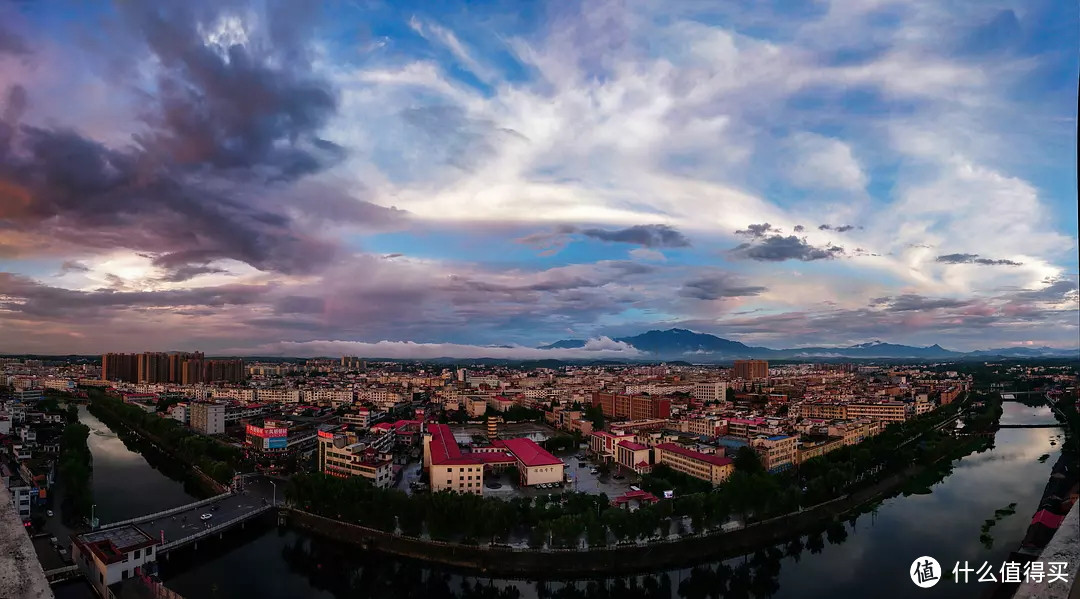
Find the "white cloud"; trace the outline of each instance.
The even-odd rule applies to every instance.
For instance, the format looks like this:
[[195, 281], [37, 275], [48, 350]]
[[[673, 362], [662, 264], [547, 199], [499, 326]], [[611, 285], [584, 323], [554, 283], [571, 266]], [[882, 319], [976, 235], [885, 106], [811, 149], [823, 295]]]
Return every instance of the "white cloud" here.
[[277, 355], [301, 357], [351, 355], [373, 358], [430, 359], [444, 357], [470, 359], [485, 358], [520, 360], [553, 359], [577, 360], [606, 359], [632, 359], [642, 356], [641, 352], [627, 344], [602, 337], [588, 340], [584, 348], [560, 349], [541, 349], [522, 346], [497, 347], [446, 343], [425, 343], [386, 341], [371, 343], [327, 340], [265, 344], [256, 348], [239, 348], [226, 350], [225, 353], [241, 355]]
[[663, 252], [654, 249], [646, 248], [636, 248], [628, 252], [630, 256], [641, 260], [659, 262], [666, 262], [667, 259]]
[[453, 31], [432, 22], [424, 22], [414, 15], [408, 22], [409, 27], [426, 39], [440, 44], [450, 51], [460, 65], [484, 81], [491, 81], [496, 75], [494, 70], [481, 64], [465, 47]]
[[867, 185], [867, 177], [854, 156], [850, 145], [842, 141], [815, 134], [802, 132], [794, 135], [787, 141], [795, 154], [787, 172], [790, 178], [797, 186], [812, 188], [827, 188], [854, 191], [861, 191]]

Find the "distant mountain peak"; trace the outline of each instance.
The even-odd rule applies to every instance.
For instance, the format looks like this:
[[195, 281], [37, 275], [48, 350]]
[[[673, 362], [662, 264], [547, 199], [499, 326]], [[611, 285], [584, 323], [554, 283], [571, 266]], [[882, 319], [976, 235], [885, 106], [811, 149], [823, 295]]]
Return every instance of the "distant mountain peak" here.
[[[710, 334], [673, 327], [665, 330], [653, 329], [637, 335], [613, 339], [632, 346], [649, 358], [660, 360], [691, 360], [701, 362], [713, 362], [747, 358], [776, 359], [826, 358], [877, 359], [921, 359], [928, 360], [958, 358], [975, 358], [987, 356], [1024, 357], [1075, 355], [1080, 351], [1023, 346], [1019, 347], [962, 352], [949, 350], [936, 343], [928, 346], [912, 346], [890, 343], [877, 339], [845, 347], [808, 347], [785, 349], [775, 349], [756, 347]], [[558, 349], [583, 348], [587, 341], [582, 339], [567, 339], [543, 346], [542, 349]]]

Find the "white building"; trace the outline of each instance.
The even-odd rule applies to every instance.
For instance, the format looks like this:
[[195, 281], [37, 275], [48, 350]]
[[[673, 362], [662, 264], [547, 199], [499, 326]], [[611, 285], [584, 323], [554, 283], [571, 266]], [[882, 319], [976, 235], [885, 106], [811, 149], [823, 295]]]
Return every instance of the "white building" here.
[[319, 388], [315, 389], [306, 389], [302, 391], [301, 398], [304, 404], [329, 404], [335, 408], [353, 403], [355, 399], [355, 393], [350, 389], [340, 389]]
[[158, 541], [136, 526], [131, 524], [72, 536], [71, 552], [75, 564], [102, 597], [110, 596], [108, 586], [138, 575], [144, 565], [155, 561]]
[[709, 382], [698, 382], [694, 384], [693, 397], [698, 400], [704, 402], [726, 401], [727, 383], [723, 381], [711, 381]]
[[255, 389], [245, 388], [213, 388], [211, 391], [212, 398], [216, 400], [223, 399], [232, 399], [245, 402], [251, 402], [255, 401], [256, 393]]
[[292, 404], [299, 403], [301, 399], [301, 391], [298, 389], [274, 388], [268, 389], [259, 389], [256, 395], [258, 401], [268, 403], [290, 403]]
[[195, 403], [190, 406], [191, 412], [190, 420], [192, 428], [207, 435], [222, 434], [225, 430], [225, 404], [219, 403]]
[[174, 405], [170, 414], [170, 417], [184, 425], [189, 425], [190, 423], [191, 412], [188, 404], [184, 403], [180, 403]]

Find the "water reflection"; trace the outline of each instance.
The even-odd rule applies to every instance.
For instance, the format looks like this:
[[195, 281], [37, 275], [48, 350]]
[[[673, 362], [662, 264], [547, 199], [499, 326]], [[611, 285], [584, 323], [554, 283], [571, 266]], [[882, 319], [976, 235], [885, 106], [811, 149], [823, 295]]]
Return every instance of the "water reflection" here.
[[195, 496], [185, 490], [185, 484], [169, 477], [147, 461], [147, 457], [133, 450], [100, 420], [88, 412], [85, 406], [79, 406], [79, 421], [91, 428], [91, 433], [88, 438], [88, 445], [93, 457], [93, 490], [97, 517], [103, 522], [117, 521], [185, 504], [195, 500]]
[[[838, 597], [909, 597], [914, 589], [906, 571], [916, 557], [933, 555], [949, 573], [956, 560], [1000, 565], [1023, 536], [1058, 452], [1049, 442], [1061, 432], [1056, 429], [1001, 429], [990, 448], [947, 465], [910, 484], [904, 492], [842, 522], [746, 556], [696, 566], [634, 576], [564, 582], [552, 571], [549, 580], [514, 580], [473, 576], [416, 562], [366, 552], [352, 546], [276, 528], [249, 531], [185, 559], [173, 557], [162, 565], [166, 585], [185, 596], [336, 597], [586, 598], [627, 597], [654, 598], [759, 597], [827, 599]], [[919, 593], [920, 597], [979, 597], [989, 589], [985, 583], [954, 584], [949, 579]], [[981, 526], [999, 509], [1016, 502], [1016, 513], [1001, 517], [992, 529], [993, 542], [988, 548], [980, 542]], [[1028, 407], [1006, 402], [1003, 422], [1026, 417]], [[1049, 452], [1051, 459], [1041, 464], [1037, 457]]]

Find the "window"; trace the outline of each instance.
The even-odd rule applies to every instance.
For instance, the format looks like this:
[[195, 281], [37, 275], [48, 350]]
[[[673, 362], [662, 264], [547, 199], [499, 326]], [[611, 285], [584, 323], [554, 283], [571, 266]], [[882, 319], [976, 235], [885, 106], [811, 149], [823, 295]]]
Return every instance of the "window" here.
[[141, 556], [141, 550], [135, 550], [134, 555], [134, 557], [135, 559], [139, 559]]
[[153, 547], [151, 546], [152, 547], [147, 547], [146, 552], [146, 556], [149, 557], [153, 552]]
[[128, 577], [128, 570], [122, 570], [121, 575], [122, 573], [122, 580], [126, 580]]

